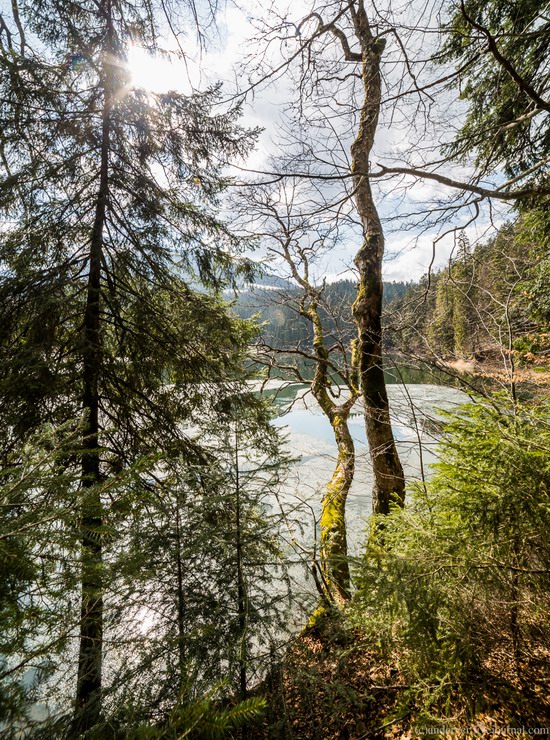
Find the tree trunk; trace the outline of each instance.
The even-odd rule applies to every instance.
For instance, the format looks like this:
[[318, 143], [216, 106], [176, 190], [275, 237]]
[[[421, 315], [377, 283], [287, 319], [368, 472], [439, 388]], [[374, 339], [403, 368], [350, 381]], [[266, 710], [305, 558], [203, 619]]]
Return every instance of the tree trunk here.
[[[241, 494], [240, 490], [238, 432], [235, 428], [235, 461], [236, 519], [236, 549], [237, 571], [238, 621], [239, 626], [240, 644], [238, 661], [239, 669], [239, 691], [240, 699], [244, 701], [247, 697], [247, 647], [246, 643], [247, 619], [246, 587], [243, 570], [243, 553], [241, 507]], [[246, 728], [242, 728], [242, 737], [246, 737]]]
[[99, 443], [99, 378], [101, 367], [100, 307], [101, 269], [103, 254], [103, 239], [108, 197], [110, 126], [113, 81], [112, 58], [114, 43], [110, 0], [104, 0], [102, 11], [107, 25], [107, 43], [103, 61], [102, 84], [104, 95], [102, 127], [100, 179], [89, 253], [89, 271], [84, 319], [83, 368], [83, 407], [86, 417], [83, 439], [81, 525], [81, 601], [80, 640], [75, 715], [75, 729], [79, 734], [90, 729], [100, 720], [101, 706], [103, 621], [103, 568], [101, 527], [102, 523], [102, 504], [98, 487], [101, 477]]
[[181, 530], [180, 495], [179, 489], [176, 492], [176, 548], [177, 570], [177, 619], [178, 641], [178, 655], [179, 689], [181, 693], [186, 683], [186, 669], [185, 664], [186, 660], [185, 639], [185, 622], [184, 624], [185, 612], [184, 583], [183, 572]]
[[380, 60], [385, 41], [373, 37], [362, 3], [359, 8], [354, 15], [355, 29], [362, 49], [362, 77], [365, 93], [357, 136], [351, 148], [356, 205], [362, 224], [364, 241], [354, 261], [359, 273], [359, 285], [357, 298], [353, 306], [353, 313], [358, 327], [360, 380], [364, 399], [366, 430], [374, 476], [373, 501], [373, 513], [388, 514], [391, 502], [404, 505], [405, 485], [403, 471], [397, 452], [390, 421], [389, 404], [383, 370], [381, 341], [382, 337], [381, 321], [383, 285], [382, 278], [382, 265], [384, 253], [384, 237], [381, 222], [375, 206], [368, 176], [370, 155], [377, 127], [381, 98]]
[[349, 573], [345, 511], [347, 496], [353, 480], [355, 467], [355, 449], [348, 425], [350, 411], [360, 395], [357, 379], [358, 358], [354, 342], [351, 360], [351, 372], [347, 379], [349, 398], [341, 404], [335, 404], [330, 392], [329, 353], [325, 345], [325, 334], [318, 306], [320, 292], [309, 283], [307, 257], [300, 255], [304, 265], [304, 276], [300, 274], [287, 246], [283, 246], [283, 254], [294, 278], [305, 292], [299, 313], [311, 322], [313, 333], [313, 349], [315, 357], [315, 372], [311, 387], [311, 392], [331, 425], [338, 451], [337, 464], [322, 500], [320, 526], [320, 569], [321, 581], [317, 578], [318, 572], [316, 563], [313, 570], [318, 589], [326, 600], [341, 602], [349, 599], [350, 573]]
[[355, 460], [354, 444], [347, 423], [349, 411], [340, 411], [331, 415], [330, 420], [338, 448], [337, 466], [326, 489], [322, 504], [320, 542], [321, 568], [325, 587], [329, 588], [331, 599], [342, 602], [349, 599], [350, 576], [347, 555], [347, 539], [345, 517], [345, 509], [347, 497], [354, 476]]
[[354, 476], [355, 460], [354, 444], [348, 426], [348, 419], [351, 409], [357, 398], [354, 390], [350, 388], [350, 398], [342, 404], [336, 405], [329, 394], [328, 353], [325, 347], [323, 327], [316, 303], [313, 300], [306, 314], [312, 322], [314, 335], [313, 343], [316, 360], [316, 369], [311, 388], [313, 394], [332, 427], [338, 451], [337, 465], [323, 497], [320, 524], [320, 552], [323, 587], [329, 600], [342, 602], [349, 599], [349, 588], [350, 578], [348, 561], [345, 513], [346, 500]]

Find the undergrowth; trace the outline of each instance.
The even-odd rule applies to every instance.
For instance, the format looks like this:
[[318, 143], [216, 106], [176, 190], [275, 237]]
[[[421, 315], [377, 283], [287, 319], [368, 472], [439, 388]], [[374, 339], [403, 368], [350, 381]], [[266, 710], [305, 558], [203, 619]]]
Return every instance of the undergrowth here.
[[306, 739], [408, 737], [432, 733], [471, 732], [493, 734], [501, 728], [547, 728], [550, 723], [550, 543], [550, 403], [514, 405], [503, 397], [469, 404], [452, 417], [441, 441], [439, 461], [429, 482], [410, 487], [406, 509], [397, 508], [376, 522], [364, 556], [354, 563], [355, 596], [344, 612], [332, 614], [298, 639], [284, 662], [267, 681], [268, 713], [258, 737]]

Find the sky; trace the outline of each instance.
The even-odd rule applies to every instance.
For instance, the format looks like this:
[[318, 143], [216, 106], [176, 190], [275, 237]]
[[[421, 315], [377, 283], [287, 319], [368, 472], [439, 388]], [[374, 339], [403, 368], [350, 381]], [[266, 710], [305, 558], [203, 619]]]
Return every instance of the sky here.
[[[239, 0], [239, 7], [228, 5], [220, 9], [217, 18], [218, 31], [211, 34], [210, 42], [200, 48], [192, 32], [179, 40], [185, 54], [185, 63], [177, 60], [175, 54], [153, 57], [138, 47], [131, 49], [128, 60], [135, 84], [157, 93], [173, 89], [187, 93], [218, 80], [223, 82], [223, 92], [229, 101], [236, 90], [248, 87], [248, 73], [239, 72], [245, 59], [254, 62], [260, 47], [251, 40], [258, 34], [259, 3], [251, 0]], [[431, 266], [433, 270], [446, 266], [455, 246], [456, 232], [444, 235], [449, 229], [449, 223], [435, 225], [416, 217], [416, 227], [404, 214], [425, 210], [430, 204], [440, 206], [447, 196], [438, 184], [427, 180], [414, 182], [410, 178], [406, 183], [393, 180], [375, 182], [374, 191], [386, 234], [386, 254], [384, 276], [386, 280], [418, 280]], [[272, 171], [270, 160], [281, 148], [281, 131], [285, 105], [295, 92], [292, 81], [281, 75], [276, 84], [259, 86], [247, 95], [243, 109], [243, 124], [263, 128], [257, 147], [233, 174], [238, 181], [246, 178], [246, 170]], [[436, 145], [438, 135], [436, 113], [432, 124], [420, 133], [412, 109], [394, 109], [391, 120], [382, 117], [377, 132], [373, 162], [393, 163], [405, 160], [416, 151], [420, 140], [427, 149]], [[330, 280], [353, 277], [353, 256], [360, 245], [360, 232], [351, 230], [317, 264], [317, 277]], [[461, 212], [454, 226], [463, 226], [472, 245], [489, 238], [509, 215], [505, 206], [494, 212], [483, 209], [474, 222], [468, 210]], [[413, 0], [402, 5], [394, 1], [394, 16], [404, 22], [425, 15], [422, 23], [437, 27], [438, 19], [425, 0]], [[291, 4], [281, 0], [274, 0], [271, 4], [283, 18], [288, 13], [297, 22], [308, 13], [312, 0], [294, 0]], [[396, 50], [389, 41], [386, 53], [385, 88], [390, 93], [399, 83], [400, 68], [391, 62]], [[283, 60], [285, 51], [273, 46], [271, 63], [276, 66]], [[453, 172], [443, 170], [442, 174], [468, 178], [468, 168], [456, 166]], [[425, 40], [412, 34], [408, 40], [412, 50]], [[260, 250], [250, 256], [259, 260], [265, 259], [265, 251]], [[343, 191], [343, 183], [336, 183], [331, 190], [337, 197], [339, 188]], [[167, 39], [167, 51], [177, 48], [174, 40]], [[458, 118], [446, 117], [456, 125], [461, 116], [458, 108]], [[346, 125], [345, 116], [336, 125]], [[1, 7], [8, 0], [0, 0]], [[424, 48], [423, 56], [430, 56]]]
[[[427, 180], [414, 182], [410, 177], [406, 183], [383, 182], [375, 186], [379, 212], [385, 221], [386, 253], [384, 276], [386, 280], [418, 280], [431, 267], [436, 270], [446, 265], [456, 246], [457, 232], [446, 234], [450, 224], [413, 228], [398, 214], [423, 209], [428, 204], [440, 205], [447, 195], [439, 184]], [[257, 23], [252, 19], [260, 5], [251, 2], [247, 9], [245, 0], [239, 7], [230, 6], [219, 13], [218, 20], [220, 35], [210, 48], [188, 65], [190, 75], [197, 86], [221, 78], [228, 93], [247, 85], [247, 80], [236, 71], [245, 56], [256, 48], [250, 41], [257, 32]], [[282, 78], [275, 85], [261, 86], [248, 96], [244, 111], [244, 124], [264, 128], [256, 149], [243, 166], [252, 170], [272, 170], [268, 159], [278, 152], [281, 118], [285, 103], [292, 95], [291, 83]], [[381, 155], [381, 161], [407, 156], [419, 140], [417, 130], [408, 124], [406, 116], [396, 126], [394, 113], [392, 122], [381, 120], [377, 133], [377, 142], [373, 158]], [[472, 210], [462, 211], [453, 226], [462, 226], [472, 245], [488, 239], [509, 216], [509, 207], [502, 205], [490, 211], [484, 205], [476, 219], [472, 220]], [[359, 245], [359, 235], [351, 235], [328, 254], [318, 267], [318, 274], [330, 280], [352, 276], [353, 257]], [[438, 19], [424, 0], [413, 0], [394, 11], [406, 22], [425, 13], [424, 23], [437, 27]], [[308, 0], [296, 0], [289, 6], [282, 0], [273, 3], [282, 17], [288, 11], [295, 20], [305, 17], [311, 4]], [[466, 166], [456, 166], [453, 171], [443, 170], [441, 174], [467, 179], [469, 172]], [[436, 127], [427, 130], [422, 145], [434, 145], [439, 134]], [[424, 35], [415, 40], [412, 34], [409, 41], [413, 46], [426, 43]], [[385, 81], [389, 91], [393, 84], [390, 70]], [[443, 113], [447, 121], [453, 119], [451, 107]], [[272, 62], [275, 66], [282, 58], [276, 52]], [[411, 186], [403, 193], [403, 184]], [[460, 107], [453, 114], [460, 116]], [[168, 79], [166, 72], [162, 77]]]

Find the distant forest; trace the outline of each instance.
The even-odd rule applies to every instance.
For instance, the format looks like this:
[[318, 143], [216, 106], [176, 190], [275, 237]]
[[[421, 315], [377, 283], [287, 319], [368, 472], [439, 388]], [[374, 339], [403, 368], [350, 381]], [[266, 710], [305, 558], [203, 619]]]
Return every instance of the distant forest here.
[[472, 246], [463, 232], [459, 234], [454, 257], [445, 268], [430, 276], [425, 276], [417, 283], [387, 302], [385, 312], [385, 344], [387, 349], [429, 359], [470, 359], [480, 363], [505, 364], [516, 363], [544, 373], [550, 352], [550, 260], [545, 232], [550, 219], [547, 213], [541, 210], [528, 213], [501, 228], [495, 237], [484, 243]]
[[[312, 323], [299, 313], [301, 289], [289, 281], [278, 278], [265, 277], [255, 284], [240, 292], [233, 307], [233, 311], [242, 319], [247, 319], [257, 316], [262, 326], [261, 339], [275, 349], [290, 349], [297, 346], [309, 344], [312, 339]], [[341, 280], [325, 284], [321, 291], [323, 300], [320, 311], [327, 336], [347, 343], [353, 339], [355, 331], [351, 308], [357, 294], [357, 284], [351, 280]], [[384, 282], [384, 304], [387, 308], [393, 302], [402, 300], [414, 287], [414, 282]]]
[[[458, 359], [500, 363], [514, 361], [544, 371], [550, 352], [550, 258], [542, 235], [549, 217], [543, 212], [535, 211], [503, 226], [495, 236], [486, 242], [472, 246], [464, 232], [458, 233], [456, 249], [447, 266], [414, 282], [385, 282], [383, 298], [384, 347], [392, 354], [427, 360]], [[275, 277], [266, 277], [240, 292], [232, 309], [241, 318], [257, 317], [261, 324], [260, 341], [279, 351], [308, 346], [312, 340], [312, 323], [300, 313], [301, 289], [289, 281]], [[354, 338], [355, 327], [352, 316], [352, 306], [356, 296], [356, 283], [351, 280], [341, 280], [318, 287], [321, 298], [320, 312], [327, 338], [347, 344]]]

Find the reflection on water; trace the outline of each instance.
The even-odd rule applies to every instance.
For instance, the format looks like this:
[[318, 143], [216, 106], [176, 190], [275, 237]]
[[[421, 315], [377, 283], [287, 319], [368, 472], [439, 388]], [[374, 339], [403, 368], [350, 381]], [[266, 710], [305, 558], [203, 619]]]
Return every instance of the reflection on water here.
[[[332, 475], [336, 461], [336, 447], [331, 427], [306, 386], [282, 384], [280, 388], [272, 388], [266, 392], [273, 398], [280, 415], [272, 423], [286, 432], [288, 449], [291, 454], [300, 458], [286, 487], [283, 496], [286, 505], [293, 508], [303, 503], [303, 532], [299, 538], [303, 547], [310, 547], [315, 538], [314, 518], [318, 520], [323, 489]], [[394, 435], [407, 479], [411, 481], [421, 477], [421, 460], [428, 474], [430, 465], [434, 460], [441, 415], [437, 409], [450, 409], [467, 400], [467, 396], [457, 389], [435, 384], [396, 384], [388, 387]], [[373, 481], [361, 405], [358, 403], [349, 420], [350, 430], [356, 446], [356, 472], [347, 503], [348, 542], [350, 554], [358, 554], [364, 539], [366, 520], [371, 511], [371, 489]]]

